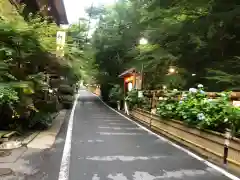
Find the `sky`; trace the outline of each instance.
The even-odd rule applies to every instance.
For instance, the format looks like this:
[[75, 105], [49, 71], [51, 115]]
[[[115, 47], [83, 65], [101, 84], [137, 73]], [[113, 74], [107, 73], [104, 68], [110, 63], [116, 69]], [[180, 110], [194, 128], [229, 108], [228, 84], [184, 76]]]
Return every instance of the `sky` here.
[[67, 15], [68, 20], [70, 24], [75, 23], [77, 23], [79, 18], [87, 17], [85, 10], [87, 7], [91, 7], [92, 3], [93, 3], [94, 6], [103, 5], [109, 5], [113, 4], [116, 0], [64, 0], [65, 7]]

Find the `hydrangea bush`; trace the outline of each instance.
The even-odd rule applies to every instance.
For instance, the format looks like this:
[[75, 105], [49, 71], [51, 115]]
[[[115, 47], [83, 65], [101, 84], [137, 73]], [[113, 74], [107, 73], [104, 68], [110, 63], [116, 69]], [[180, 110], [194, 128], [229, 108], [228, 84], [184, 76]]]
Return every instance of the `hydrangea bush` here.
[[125, 99], [126, 102], [127, 100], [129, 107], [129, 109], [137, 108], [141, 108], [145, 110], [150, 111], [151, 109], [151, 104], [150, 100], [146, 97], [143, 97], [139, 98], [138, 95], [138, 90], [131, 90], [133, 91], [129, 91]]
[[190, 88], [189, 91], [182, 94], [180, 99], [175, 97], [181, 92], [174, 91], [171, 93], [167, 93], [166, 98], [161, 100], [157, 106], [157, 110], [158, 114], [166, 119], [175, 119], [183, 121], [190, 125], [199, 127], [200, 128], [208, 129], [220, 132], [224, 132], [227, 128], [232, 130], [232, 133], [239, 134], [240, 132], [240, 108], [233, 107], [229, 98], [230, 96], [229, 92], [223, 92], [217, 94], [218, 98], [214, 99], [209, 98], [205, 92], [203, 85], [199, 84], [197, 88]]

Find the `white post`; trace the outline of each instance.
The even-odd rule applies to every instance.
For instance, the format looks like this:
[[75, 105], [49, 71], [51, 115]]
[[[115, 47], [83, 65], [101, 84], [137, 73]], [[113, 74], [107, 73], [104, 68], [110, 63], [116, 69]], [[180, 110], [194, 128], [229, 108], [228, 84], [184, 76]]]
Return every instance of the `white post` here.
[[125, 100], [124, 105], [124, 109], [126, 114], [129, 115], [129, 112], [127, 102]]
[[227, 163], [228, 153], [228, 148], [230, 144], [230, 141], [229, 141], [231, 138], [231, 131], [228, 129], [227, 129], [225, 134], [224, 149], [223, 159], [223, 163], [226, 167]]
[[120, 105], [120, 101], [117, 101], [117, 107], [119, 111], [121, 110]]

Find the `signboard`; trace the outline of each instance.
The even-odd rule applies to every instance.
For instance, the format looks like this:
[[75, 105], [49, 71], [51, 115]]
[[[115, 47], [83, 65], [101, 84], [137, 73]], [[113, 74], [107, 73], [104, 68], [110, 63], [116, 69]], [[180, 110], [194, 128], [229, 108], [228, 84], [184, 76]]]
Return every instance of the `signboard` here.
[[66, 32], [62, 31], [58, 31], [57, 34], [57, 39], [56, 37], [57, 42], [56, 40], [57, 45], [59, 45], [64, 46], [65, 42]]
[[56, 52], [57, 50], [57, 55], [62, 56], [60, 57], [64, 56], [64, 47], [65, 43], [66, 33], [65, 31], [58, 31], [57, 33], [56, 40], [57, 48]]
[[138, 91], [138, 98], [142, 98], [143, 96], [143, 91]]
[[233, 106], [238, 107], [240, 107], [240, 101], [233, 101]]

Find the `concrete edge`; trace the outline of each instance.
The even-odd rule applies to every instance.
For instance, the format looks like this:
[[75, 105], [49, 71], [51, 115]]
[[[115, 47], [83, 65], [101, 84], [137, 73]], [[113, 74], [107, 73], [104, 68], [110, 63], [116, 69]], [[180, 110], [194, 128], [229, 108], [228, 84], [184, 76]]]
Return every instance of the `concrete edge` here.
[[66, 114], [67, 114], [67, 110], [63, 110], [59, 112], [59, 113], [53, 122], [52, 126], [48, 129], [39, 133], [35, 138], [26, 145], [28, 149], [29, 148], [46, 149], [51, 148], [55, 142], [57, 136], [65, 120]]
[[[29, 143], [30, 144], [36, 137], [37, 139], [37, 136], [43, 131], [38, 131], [34, 132], [25, 138], [21, 141], [18, 141], [16, 142], [20, 144], [18, 146], [16, 145], [13, 146], [15, 147], [5, 148], [0, 147], [0, 151], [9, 151], [23, 147], [27, 147]], [[53, 121], [54, 123], [56, 119], [59, 114], [59, 112], [55, 114], [52, 115], [54, 116], [52, 116], [54, 120]], [[61, 126], [62, 125], [62, 124], [64, 120], [61, 122], [60, 122]], [[60, 125], [59, 131], [61, 127]], [[54, 124], [53, 122], [53, 124], [52, 127]], [[47, 131], [50, 129], [46, 130]], [[50, 128], [51, 130], [51, 127]]]
[[0, 176], [5, 176], [9, 175], [13, 173], [12, 169], [8, 168], [0, 168]]

